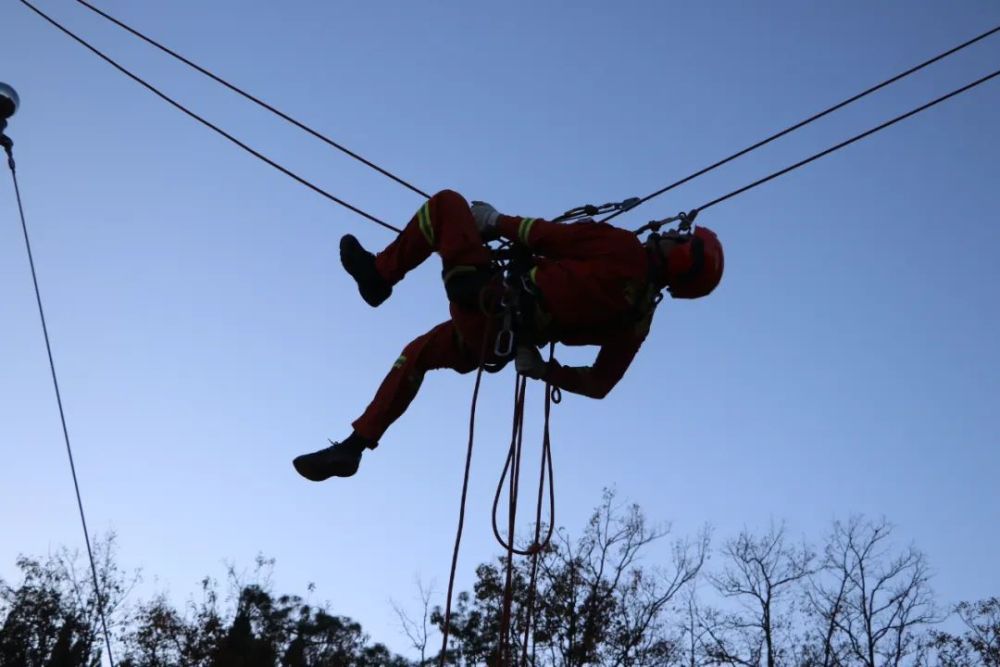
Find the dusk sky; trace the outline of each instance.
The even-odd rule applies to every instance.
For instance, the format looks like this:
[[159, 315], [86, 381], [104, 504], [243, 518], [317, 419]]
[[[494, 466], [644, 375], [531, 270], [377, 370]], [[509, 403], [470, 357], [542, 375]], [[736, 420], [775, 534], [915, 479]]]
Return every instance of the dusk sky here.
[[[17, 1], [0, 7], [0, 79], [18, 88], [23, 106], [9, 124], [91, 533], [117, 532], [121, 565], [146, 572], [141, 595], [163, 590], [183, 602], [204, 575], [223, 576], [225, 561], [249, 565], [258, 552], [277, 559], [277, 589], [304, 593], [307, 585], [396, 651], [408, 650], [387, 600], [412, 601], [415, 575], [434, 582], [443, 603], [461, 486], [472, 375], [428, 373], [419, 397], [352, 478], [312, 484], [295, 475], [290, 459], [345, 436], [407, 341], [448, 317], [437, 261], [415, 271], [378, 310], [365, 305], [337, 259], [338, 240], [349, 231], [372, 249], [391, 241], [391, 234], [318, 196], [188, 119], [53, 29]], [[698, 221], [718, 231], [726, 249], [726, 275], [717, 292], [699, 302], [663, 302], [643, 350], [621, 384], [602, 402], [567, 394], [552, 416], [558, 523], [577, 534], [607, 486], [683, 537], [711, 524], [719, 540], [784, 520], [791, 536], [820, 542], [833, 520], [861, 513], [895, 523], [897, 545], [915, 544], [927, 553], [938, 598], [946, 604], [1000, 594], [1000, 261], [1000, 80], [996, 80], [705, 213]], [[996, 2], [458, 2], [99, 1], [100, 6], [430, 192], [450, 187], [508, 213], [552, 218], [568, 208], [647, 193], [1000, 23]], [[12, 187], [4, 174], [0, 186], [0, 578], [16, 577], [15, 557], [83, 543]], [[38, 5], [233, 134], [372, 214], [402, 226], [422, 202], [420, 198], [109, 26], [71, 1], [38, 0]], [[629, 228], [694, 207], [989, 73], [1000, 63], [1000, 37], [996, 37], [615, 220]], [[475, 565], [500, 553], [490, 531], [489, 508], [507, 450], [513, 368], [484, 381], [458, 590], [472, 586]], [[526, 477], [536, 476], [542, 393], [536, 382], [530, 389]], [[595, 350], [559, 348], [561, 362], [590, 363]], [[670, 556], [665, 542], [649, 551], [648, 562]]]

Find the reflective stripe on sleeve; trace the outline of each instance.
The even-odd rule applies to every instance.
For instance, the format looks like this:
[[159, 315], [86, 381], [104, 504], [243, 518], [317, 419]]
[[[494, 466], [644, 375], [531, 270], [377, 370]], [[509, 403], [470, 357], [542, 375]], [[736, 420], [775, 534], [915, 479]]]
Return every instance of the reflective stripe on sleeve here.
[[528, 240], [533, 226], [537, 219], [533, 218], [523, 218], [520, 224], [518, 235], [519, 239], [523, 244], [528, 245]]

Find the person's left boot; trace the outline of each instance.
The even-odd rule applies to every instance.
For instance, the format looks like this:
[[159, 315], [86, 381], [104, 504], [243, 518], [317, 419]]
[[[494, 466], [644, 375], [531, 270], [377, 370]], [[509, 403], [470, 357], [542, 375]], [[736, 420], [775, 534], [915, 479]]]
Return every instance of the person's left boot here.
[[357, 238], [347, 233], [340, 241], [340, 258], [343, 266], [356, 282], [362, 298], [372, 307], [377, 307], [392, 295], [392, 286], [378, 272], [375, 265], [375, 255], [363, 248]]
[[354, 475], [359, 467], [363, 451], [372, 443], [353, 433], [347, 439], [338, 443], [331, 441], [331, 446], [312, 453], [299, 456], [293, 460], [293, 465], [298, 473], [306, 479], [317, 482], [326, 480], [331, 477], [349, 477]]

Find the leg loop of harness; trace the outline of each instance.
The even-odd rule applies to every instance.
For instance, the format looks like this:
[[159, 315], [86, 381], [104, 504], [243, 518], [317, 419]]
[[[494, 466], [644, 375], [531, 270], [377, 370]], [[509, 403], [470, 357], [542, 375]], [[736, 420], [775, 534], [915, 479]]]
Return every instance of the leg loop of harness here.
[[459, 265], [448, 269], [442, 272], [442, 278], [449, 301], [465, 308], [476, 308], [480, 306], [483, 292], [495, 278], [496, 274], [495, 270], [488, 266]]

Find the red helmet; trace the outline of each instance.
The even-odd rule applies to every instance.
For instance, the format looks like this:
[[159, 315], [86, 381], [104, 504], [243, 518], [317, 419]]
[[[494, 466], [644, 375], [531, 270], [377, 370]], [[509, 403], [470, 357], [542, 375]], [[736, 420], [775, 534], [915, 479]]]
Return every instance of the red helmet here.
[[712, 292], [722, 279], [724, 265], [724, 255], [722, 246], [716, 234], [706, 227], [697, 226], [692, 233], [671, 237], [681, 241], [670, 250], [665, 258], [667, 281], [667, 288], [673, 298], [693, 299], [706, 296]]

